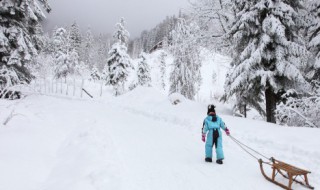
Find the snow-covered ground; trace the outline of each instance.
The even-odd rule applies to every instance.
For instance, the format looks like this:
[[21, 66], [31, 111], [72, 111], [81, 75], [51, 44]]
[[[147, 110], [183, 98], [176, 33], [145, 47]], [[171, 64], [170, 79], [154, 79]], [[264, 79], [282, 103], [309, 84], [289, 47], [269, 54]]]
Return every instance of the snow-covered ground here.
[[[226, 123], [234, 137], [263, 153], [312, 171], [310, 181], [316, 188], [320, 188], [320, 141], [318, 140], [320, 133], [318, 129], [284, 127], [253, 120], [234, 117], [230, 105], [216, 101], [222, 96], [224, 82], [230, 59], [226, 57], [202, 50], [202, 84], [194, 102], [182, 98], [182, 103], [173, 106], [171, 102], [177, 95], [168, 97], [170, 69], [174, 59], [169, 53], [165, 60], [167, 68], [165, 80], [166, 88], [162, 89], [159, 58], [162, 51], [157, 51], [148, 56], [152, 79], [152, 88], [139, 87], [119, 97], [113, 97], [111, 87], [101, 87], [101, 82], [86, 81], [83, 87], [93, 95], [94, 99], [84, 94], [80, 99], [81, 90], [77, 88], [73, 97], [73, 81], [69, 85], [50, 83], [43, 87], [37, 83], [40, 94], [32, 93], [23, 99], [15, 101], [0, 100], [0, 190], [101, 190], [110, 189], [114, 190], [185, 189], [244, 189], [256, 189], [267, 190], [280, 188], [265, 180], [260, 172], [258, 162], [242, 150], [228, 137], [224, 135], [225, 164], [221, 166], [214, 163], [204, 163], [204, 144], [201, 140], [201, 125], [206, 113], [206, 107], [209, 102], [217, 105], [217, 111]], [[135, 82], [136, 73], [131, 71], [126, 87]], [[300, 185], [294, 184], [294, 189], [303, 189]], [[137, 67], [138, 60], [135, 60], [133, 66]], [[81, 87], [81, 80], [79, 80], [77, 85]], [[285, 179], [277, 178], [286, 183]]]
[[[224, 149], [226, 158], [223, 165], [204, 162], [204, 144], [201, 140], [200, 128], [206, 112], [206, 104], [198, 103], [185, 100], [180, 104], [173, 106], [165, 93], [153, 88], [138, 88], [118, 98], [112, 97], [92, 100], [59, 96], [31, 95], [22, 100], [14, 101], [0, 100], [0, 190], [103, 190], [110, 189], [114, 190], [185, 189], [203, 190], [220, 189], [267, 190], [280, 188], [264, 179], [260, 172], [258, 162], [243, 151], [228, 137], [224, 135]], [[225, 121], [234, 137], [263, 153], [312, 171], [310, 182], [316, 189], [320, 187], [320, 130], [307, 128], [289, 128], [252, 120], [233, 117], [227, 106], [219, 105], [217, 111]], [[14, 108], [14, 117], [5, 125], [1, 124]], [[295, 183], [293, 189], [305, 189]]]

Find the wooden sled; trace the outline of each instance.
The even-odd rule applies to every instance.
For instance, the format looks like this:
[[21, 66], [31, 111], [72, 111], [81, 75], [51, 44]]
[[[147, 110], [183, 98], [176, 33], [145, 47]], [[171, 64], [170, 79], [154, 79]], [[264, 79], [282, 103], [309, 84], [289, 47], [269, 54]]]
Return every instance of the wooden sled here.
[[[314, 187], [310, 186], [307, 176], [307, 174], [311, 173], [310, 171], [304, 170], [272, 158], [271, 159], [271, 163], [268, 163], [261, 160], [263, 159], [259, 159], [259, 162], [262, 175], [269, 181], [283, 188], [288, 190], [292, 190], [292, 183], [295, 182], [300, 184], [305, 187], [310, 189], [314, 189]], [[289, 180], [288, 186], [285, 185], [276, 181], [275, 178], [277, 174], [281, 174], [281, 175]], [[267, 176], [265, 172], [264, 171], [263, 164], [267, 164], [271, 166], [272, 170], [272, 177]], [[304, 176], [304, 182], [300, 181], [296, 179], [299, 175], [300, 177]]]

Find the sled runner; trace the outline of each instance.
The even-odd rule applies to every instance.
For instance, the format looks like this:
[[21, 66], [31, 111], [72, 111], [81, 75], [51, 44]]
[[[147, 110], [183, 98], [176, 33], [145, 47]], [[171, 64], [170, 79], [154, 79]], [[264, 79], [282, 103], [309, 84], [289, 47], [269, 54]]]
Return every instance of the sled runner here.
[[[255, 150], [241, 142], [232, 136], [230, 135], [228, 136], [237, 144], [247, 153], [257, 160], [259, 162], [262, 175], [269, 181], [287, 190], [292, 190], [292, 186], [293, 182], [299, 183], [300, 184], [305, 187], [311, 189], [315, 189], [309, 183], [307, 175], [311, 173], [310, 171], [305, 170], [275, 159], [272, 156], [271, 158], [264, 155]], [[288, 179], [289, 181], [288, 185], [285, 185], [275, 180], [276, 175], [279, 174]], [[270, 165], [272, 170], [272, 175], [270, 178], [265, 172], [263, 167], [264, 163], [266, 165]], [[264, 161], [260, 158], [256, 156], [259, 155], [265, 159], [266, 160], [268, 160], [268, 162]], [[303, 181], [296, 180], [298, 176], [299, 177], [303, 179]]]
[[[265, 162], [261, 159], [259, 159], [260, 167], [262, 175], [269, 181], [285, 189], [290, 190], [292, 189], [292, 183], [295, 182], [300, 184], [307, 188], [312, 189], [314, 189], [314, 187], [310, 186], [307, 175], [312, 172], [302, 169], [298, 168], [281, 161], [271, 158], [271, 163], [267, 162]], [[278, 173], [289, 180], [289, 182], [287, 186], [275, 180], [275, 178]], [[271, 166], [272, 170], [272, 175], [270, 178], [264, 171], [263, 164], [267, 164]], [[304, 177], [304, 182], [295, 179], [300, 176], [303, 180]]]

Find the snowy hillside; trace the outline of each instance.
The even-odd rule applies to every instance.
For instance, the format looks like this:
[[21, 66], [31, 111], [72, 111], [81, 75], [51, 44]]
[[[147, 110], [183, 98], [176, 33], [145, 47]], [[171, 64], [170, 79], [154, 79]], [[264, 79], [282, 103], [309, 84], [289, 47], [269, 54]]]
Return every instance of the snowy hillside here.
[[[177, 15], [169, 15], [160, 8], [160, 4], [168, 9], [174, 8], [173, 3], [143, 3], [141, 8], [133, 1], [127, 9], [106, 1], [103, 7], [92, 1], [87, 5], [71, 2], [52, 8], [47, 1], [15, 0], [0, 0], [0, 190], [229, 190], [267, 190], [280, 188], [267, 180], [269, 176], [290, 189], [293, 182], [304, 181], [311, 190], [308, 181], [316, 190], [320, 188], [320, 11], [320, 0], [279, 0], [275, 1], [265, 0], [250, 1], [242, 0], [207, 1], [203, 0], [189, 1], [189, 8], [177, 10]], [[42, 25], [56, 19], [46, 19], [47, 13], [58, 12], [62, 16], [71, 15], [73, 7], [82, 15], [81, 7], [86, 10], [85, 15], [74, 19], [72, 24], [65, 23], [63, 27], [58, 25], [48, 34], [43, 33]], [[112, 16], [96, 15], [84, 34], [83, 27], [91, 12], [107, 6], [113, 9]], [[140, 36], [130, 35], [129, 27], [138, 28], [148, 23], [154, 18], [159, 23], [154, 27], [142, 31]], [[149, 11], [151, 16], [133, 23], [129, 20], [142, 13], [142, 9]], [[163, 21], [150, 11], [150, 6], [155, 7], [163, 14]], [[105, 28], [103, 23], [114, 22], [116, 16], [118, 21], [113, 28]], [[217, 149], [218, 158], [211, 156], [212, 143]], [[292, 189], [305, 189], [300, 184], [293, 183]], [[290, 164], [277, 164], [273, 158]], [[96, 27], [104, 26], [103, 32], [98, 32]], [[266, 174], [260, 171], [264, 162]], [[224, 131], [215, 130], [220, 126]], [[292, 166], [308, 170], [298, 170]], [[223, 145], [225, 158], [221, 150]]]
[[[222, 189], [227, 190], [239, 189], [244, 190], [253, 189], [267, 190], [280, 188], [265, 180], [259, 170], [258, 162], [244, 152], [228, 137], [223, 134], [224, 142], [225, 160], [224, 165], [204, 163], [204, 144], [201, 140], [200, 130], [202, 122], [206, 112], [206, 104], [197, 103], [185, 100], [180, 104], [173, 106], [166, 94], [154, 88], [138, 88], [117, 98], [111, 96], [107, 99], [94, 100], [52, 96], [31, 95], [20, 101], [12, 101], [0, 100], [1, 111], [0, 118], [0, 190], [103, 190], [108, 189], [131, 190], [168, 189], [166, 190], [185, 189], [201, 190]], [[229, 109], [223, 106], [218, 106], [217, 111], [229, 127], [232, 135], [252, 147], [265, 154], [307, 169], [311, 170], [310, 182], [316, 189], [320, 187], [320, 151], [319, 130], [307, 128], [287, 128], [259, 121], [232, 117]], [[14, 115], [5, 127], [2, 123], [14, 108]], [[305, 189], [295, 183], [293, 189]]]

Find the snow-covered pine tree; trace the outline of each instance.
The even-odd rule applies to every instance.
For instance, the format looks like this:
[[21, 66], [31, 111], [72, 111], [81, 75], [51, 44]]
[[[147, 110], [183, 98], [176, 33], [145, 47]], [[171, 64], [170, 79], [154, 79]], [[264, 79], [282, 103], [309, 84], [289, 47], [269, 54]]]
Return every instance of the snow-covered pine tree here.
[[67, 33], [66, 29], [62, 28], [58, 28], [53, 32], [52, 41], [53, 47], [54, 59], [56, 64], [55, 69], [55, 78], [66, 78], [66, 77], [70, 72], [70, 67], [68, 64], [68, 59], [69, 45]]
[[165, 57], [166, 59], [167, 55], [165, 51], [162, 51], [160, 55], [160, 69], [161, 85], [164, 91], [166, 88], [166, 64]]
[[55, 74], [55, 78], [65, 78], [65, 81], [68, 75], [78, 75], [82, 76], [83, 73], [85, 69], [87, 69], [85, 65], [79, 58], [79, 54], [75, 48], [72, 48], [71, 37], [70, 39], [70, 34], [66, 29], [62, 28], [58, 28], [54, 31], [52, 39], [53, 49], [54, 58], [56, 63]]
[[33, 37], [35, 42], [35, 47], [38, 51], [38, 54], [40, 49], [40, 51], [43, 50], [45, 48], [47, 41], [46, 36], [44, 34], [42, 26], [40, 22], [35, 26], [34, 25], [34, 29], [35, 33]]
[[114, 38], [115, 42], [121, 43], [119, 44], [123, 45], [127, 46], [129, 41], [130, 34], [129, 33], [125, 28], [125, 22], [124, 18], [122, 18], [119, 20], [121, 21], [116, 24], [116, 30], [113, 35], [113, 40]]
[[310, 96], [305, 96], [305, 94], [299, 94], [294, 90], [290, 90], [282, 95], [283, 101], [277, 107], [276, 114], [278, 123], [290, 126], [307, 127], [316, 128], [320, 128], [320, 119], [319, 121], [320, 113], [320, 93], [318, 92]]
[[312, 59], [313, 68], [311, 72], [311, 78], [314, 80], [320, 81], [320, 1], [318, 0], [311, 0], [313, 1], [309, 2], [311, 6], [310, 5], [309, 11], [310, 9], [310, 25], [308, 28], [309, 38], [309, 42], [308, 46], [310, 51], [313, 55], [313, 61]]
[[170, 76], [170, 94], [178, 92], [183, 95], [187, 98], [192, 100], [198, 91], [201, 81], [201, 75], [200, 71], [201, 63], [199, 56], [199, 52], [195, 38], [196, 30], [196, 26], [191, 24], [189, 26], [184, 19], [180, 19], [176, 29], [172, 35], [173, 42], [172, 46], [172, 50], [174, 55], [174, 68]]
[[129, 70], [127, 69], [131, 67], [131, 60], [128, 54], [127, 55], [127, 50], [126, 46], [122, 45], [119, 43], [115, 43], [111, 48], [111, 50], [109, 51], [107, 63], [109, 77], [107, 82], [114, 87], [115, 93], [116, 96], [121, 94], [124, 90], [124, 84], [127, 80], [127, 78], [129, 74]]
[[98, 38], [94, 42], [94, 47], [93, 58], [95, 67], [97, 67], [98, 71], [103, 71], [103, 69], [105, 69], [106, 62], [108, 57], [108, 53], [110, 48], [110, 45], [108, 40], [104, 35], [100, 34], [99, 34]]
[[50, 55], [48, 54], [52, 55], [54, 50], [54, 45], [53, 45], [51, 37], [50, 38], [49, 33], [46, 33], [43, 37], [43, 47], [41, 51], [41, 53], [44, 53]]
[[101, 76], [102, 77], [97, 68], [95, 67], [93, 67], [91, 71], [91, 74], [90, 75], [92, 80], [97, 81], [101, 80]]
[[65, 78], [66, 81], [66, 78], [70, 72], [69, 73], [70, 69], [68, 63], [68, 55], [63, 53], [64, 52], [57, 52], [55, 55], [55, 61], [56, 65], [55, 70], [55, 78], [57, 79], [61, 78]]
[[150, 86], [151, 84], [150, 69], [147, 63], [146, 54], [142, 52], [139, 56], [140, 61], [139, 61], [138, 65], [137, 74], [138, 81], [138, 85], [145, 86]]
[[82, 40], [81, 31], [80, 33], [79, 24], [78, 26], [77, 22], [75, 22], [71, 25], [70, 30], [69, 38], [70, 44], [70, 52], [73, 49], [75, 49], [79, 54], [80, 52]]
[[150, 51], [156, 44], [157, 43], [155, 38], [156, 38], [155, 30], [151, 30], [148, 34], [147, 46], [146, 49], [147, 47], [147, 51], [145, 52], [150, 52]]
[[39, 48], [42, 47], [40, 38], [42, 31], [40, 27], [40, 23], [45, 17], [40, 5], [48, 12], [51, 10], [47, 0], [42, 0], [38, 1], [34, 0], [2, 0], [0, 3], [0, 67], [1, 71], [7, 71], [5, 72], [1, 72], [0, 77], [0, 89], [22, 82], [30, 82], [32, 75], [27, 65], [30, 64], [33, 56], [37, 55]]
[[93, 69], [94, 68], [93, 63], [93, 47], [94, 39], [90, 28], [88, 28], [88, 29], [85, 36], [84, 42], [84, 46], [83, 48], [84, 50], [81, 55], [82, 55], [82, 59], [87, 66], [91, 69]]
[[162, 49], [166, 49], [165, 50], [167, 49], [169, 45], [168, 42], [168, 38], [165, 36], [162, 40]]
[[146, 52], [148, 52], [160, 42], [164, 42], [163, 44], [163, 48], [165, 48], [169, 43], [171, 46], [172, 38], [170, 34], [175, 28], [176, 28], [178, 20], [175, 16], [171, 16], [171, 17], [167, 16], [165, 20], [158, 24], [157, 26], [152, 29], [148, 31], [145, 30], [141, 32], [141, 34], [139, 38], [133, 39], [133, 44], [135, 45], [128, 47], [128, 51], [133, 57], [137, 57], [141, 51]]
[[132, 44], [133, 42], [133, 44], [131, 52], [132, 52], [131, 55], [132, 58], [136, 58], [138, 57], [140, 52], [141, 52], [143, 48], [142, 47], [142, 43], [141, 39], [136, 39], [134, 40], [133, 40]]
[[49, 54], [46, 52], [40, 52], [35, 58], [33, 61], [34, 63], [30, 69], [35, 77], [37, 78], [46, 79], [51, 77], [54, 76], [54, 70], [55, 62], [51, 54]]
[[110, 77], [108, 64], [106, 64], [102, 71], [101, 76], [101, 78], [100, 79], [104, 81], [105, 81], [105, 85], [111, 85], [110, 81]]
[[121, 18], [120, 22], [116, 24], [116, 30], [113, 36], [115, 42], [112, 46], [108, 54], [107, 64], [106, 68], [108, 71], [108, 75], [107, 80], [106, 82], [114, 87], [115, 93], [116, 96], [121, 94], [124, 90], [124, 83], [126, 82], [129, 72], [128, 68], [132, 67], [131, 64], [131, 60], [128, 54], [127, 53], [127, 49], [126, 44], [129, 37], [129, 33], [125, 28], [124, 24], [125, 22], [123, 18]]
[[309, 58], [309, 62], [306, 75], [307, 79], [311, 82], [313, 88], [309, 91], [301, 93], [298, 92], [293, 89], [285, 93], [282, 97], [283, 101], [277, 106], [276, 114], [277, 120], [280, 124], [284, 124], [289, 126], [310, 127], [320, 127], [320, 123], [318, 118], [320, 117], [320, 2], [316, 0], [313, 0], [306, 2], [308, 6], [308, 15], [306, 16], [308, 25], [307, 30], [308, 48], [311, 54], [308, 58]]
[[247, 103], [254, 103], [258, 104], [262, 97], [263, 91], [265, 98], [267, 122], [276, 122], [274, 111], [279, 100], [279, 93], [295, 87], [295, 84], [306, 83], [299, 69], [302, 67], [303, 61], [301, 58], [306, 52], [304, 41], [299, 32], [300, 28], [304, 27], [304, 24], [299, 13], [303, 7], [301, 0], [233, 0], [236, 12], [236, 19], [228, 35], [234, 44], [234, 58], [232, 63], [234, 67], [229, 77], [226, 82], [226, 92], [228, 97], [237, 94], [246, 98]]
[[79, 55], [77, 51], [75, 50], [77, 49], [73, 49], [69, 52], [68, 53], [67, 62], [69, 69], [69, 73], [72, 75], [81, 75], [81, 70], [82, 72], [83, 67], [80, 63], [79, 59]]

